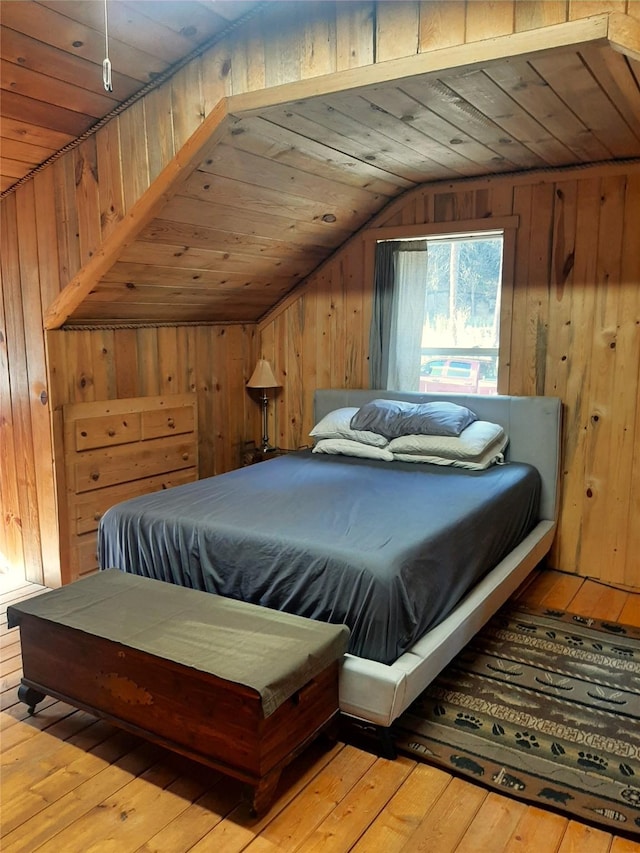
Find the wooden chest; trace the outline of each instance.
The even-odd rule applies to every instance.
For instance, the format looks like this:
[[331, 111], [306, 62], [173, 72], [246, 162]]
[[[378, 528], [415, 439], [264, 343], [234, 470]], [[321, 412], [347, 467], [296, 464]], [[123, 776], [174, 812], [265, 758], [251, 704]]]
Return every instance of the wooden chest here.
[[112, 570], [106, 571], [8, 608], [9, 627], [20, 625], [24, 676], [19, 697], [33, 708], [47, 693], [246, 782], [252, 789], [252, 808], [257, 814], [269, 807], [282, 768], [331, 722], [338, 712], [338, 668], [348, 640], [348, 629], [302, 618]]

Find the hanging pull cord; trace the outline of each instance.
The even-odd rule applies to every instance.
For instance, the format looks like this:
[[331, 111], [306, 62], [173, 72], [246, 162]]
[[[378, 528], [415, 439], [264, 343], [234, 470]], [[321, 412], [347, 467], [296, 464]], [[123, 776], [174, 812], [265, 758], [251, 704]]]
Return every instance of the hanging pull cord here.
[[110, 59], [107, 57], [103, 62], [103, 83], [104, 87], [107, 92], [113, 92], [111, 72], [112, 72]]
[[105, 40], [105, 58], [103, 62], [103, 84], [106, 91], [111, 92], [113, 91], [112, 80], [112, 68], [108, 53], [108, 25], [107, 4], [107, 0], [104, 1]]

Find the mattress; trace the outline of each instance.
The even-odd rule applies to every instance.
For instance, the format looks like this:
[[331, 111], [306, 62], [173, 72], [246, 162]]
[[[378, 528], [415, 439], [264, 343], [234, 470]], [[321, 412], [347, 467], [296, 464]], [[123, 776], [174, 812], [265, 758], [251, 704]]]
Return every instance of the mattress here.
[[479, 471], [322, 455], [301, 451], [211, 478], [129, 500], [110, 509], [101, 519], [98, 548], [101, 568], [111, 567], [315, 619], [348, 625], [351, 631], [350, 654], [389, 664], [450, 612], [467, 591], [526, 536], [538, 519], [540, 476], [531, 465], [511, 463]]

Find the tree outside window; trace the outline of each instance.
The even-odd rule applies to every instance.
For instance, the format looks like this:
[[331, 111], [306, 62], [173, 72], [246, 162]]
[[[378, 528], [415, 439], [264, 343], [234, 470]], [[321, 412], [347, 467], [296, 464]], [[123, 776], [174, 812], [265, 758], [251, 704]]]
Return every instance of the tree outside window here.
[[419, 391], [496, 394], [499, 345], [500, 290], [502, 274], [503, 234], [486, 232], [478, 235], [453, 236], [426, 238], [428, 257], [425, 291], [424, 320], [422, 331], [420, 378]]

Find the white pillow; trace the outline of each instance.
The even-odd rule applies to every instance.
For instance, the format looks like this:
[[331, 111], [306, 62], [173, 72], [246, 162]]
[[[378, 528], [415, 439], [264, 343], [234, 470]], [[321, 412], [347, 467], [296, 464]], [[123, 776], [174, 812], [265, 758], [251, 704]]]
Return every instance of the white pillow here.
[[388, 446], [389, 450], [395, 453], [441, 456], [446, 458], [468, 460], [473, 461], [484, 454], [490, 446], [499, 441], [505, 436], [504, 428], [498, 424], [479, 420], [472, 423], [463, 430], [459, 436], [407, 435], [392, 439]]
[[415, 436], [404, 436], [390, 442], [388, 450], [393, 450], [394, 459], [407, 462], [424, 463], [478, 470], [483, 470], [494, 464], [504, 463], [504, 451], [508, 443], [508, 437], [501, 425], [480, 421], [476, 421], [466, 428], [459, 437]]
[[336, 438], [334, 439], [323, 439], [317, 442], [313, 449], [312, 453], [322, 453], [336, 455], [345, 455], [385, 461], [393, 461], [394, 457], [392, 453], [387, 449], [378, 447], [347, 439]]
[[424, 456], [416, 454], [392, 454], [393, 460], [412, 463], [434, 464], [442, 466], [455, 467], [473, 470], [483, 470], [495, 464], [504, 464], [504, 454], [500, 451], [494, 452], [490, 450], [476, 461], [456, 459], [434, 456]]
[[329, 413], [316, 424], [309, 434], [316, 441], [327, 439], [345, 439], [377, 447], [386, 447], [389, 443], [387, 438], [374, 432], [350, 429], [350, 420], [359, 408], [348, 407], [335, 410]]

